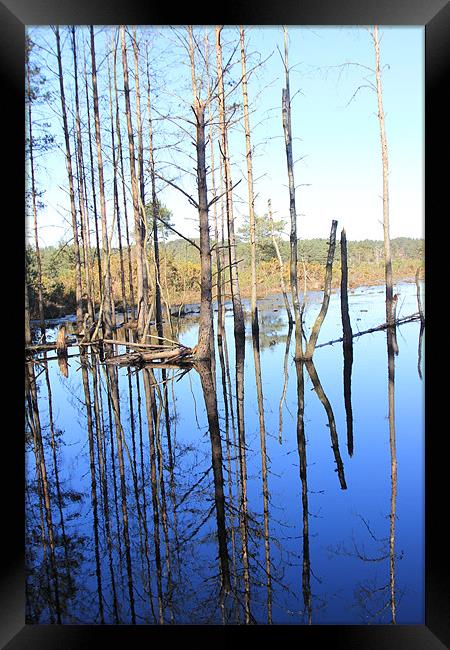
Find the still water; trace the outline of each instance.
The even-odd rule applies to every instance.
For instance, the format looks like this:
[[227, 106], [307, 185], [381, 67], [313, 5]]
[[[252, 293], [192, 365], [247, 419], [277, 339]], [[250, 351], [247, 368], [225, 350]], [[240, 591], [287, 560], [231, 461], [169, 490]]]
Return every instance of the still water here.
[[[90, 353], [69, 358], [68, 373], [62, 373], [57, 360], [28, 364], [26, 407], [26, 517], [27, 623], [260, 624], [424, 624], [424, 388], [418, 356], [420, 322], [405, 323], [397, 329], [399, 354], [395, 358], [395, 446], [391, 442], [388, 418], [388, 362], [385, 330], [353, 338], [353, 360], [344, 386], [342, 342], [316, 348], [313, 364], [294, 364], [294, 333], [290, 333], [280, 297], [270, 297], [260, 302], [260, 348], [254, 347], [248, 318], [244, 360], [236, 363], [232, 311], [226, 310], [226, 344], [223, 356], [216, 348], [215, 376], [193, 368], [145, 369], [106, 366]], [[355, 289], [348, 297], [353, 334], [374, 327], [385, 321], [384, 290], [382, 286]], [[339, 293], [333, 295], [318, 341], [319, 345], [342, 336]], [[415, 284], [401, 283], [394, 288], [399, 295], [397, 317], [417, 312]], [[187, 346], [196, 345], [198, 324], [194, 315], [180, 319], [178, 337]], [[305, 316], [308, 331], [320, 308], [320, 294], [309, 294]], [[393, 462], [397, 467], [397, 481], [392, 480]], [[48, 329], [49, 340], [57, 331]]]

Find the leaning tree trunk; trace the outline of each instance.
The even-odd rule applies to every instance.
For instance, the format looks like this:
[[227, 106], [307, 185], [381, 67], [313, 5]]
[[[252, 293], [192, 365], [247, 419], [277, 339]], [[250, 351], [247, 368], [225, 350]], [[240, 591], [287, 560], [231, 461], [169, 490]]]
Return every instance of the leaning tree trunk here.
[[331, 294], [332, 270], [335, 249], [337, 221], [333, 219], [330, 234], [329, 246], [326, 265], [324, 289], [324, 294], [321, 308], [312, 328], [310, 337], [305, 352], [305, 359], [311, 359], [313, 355], [320, 330], [327, 312]]

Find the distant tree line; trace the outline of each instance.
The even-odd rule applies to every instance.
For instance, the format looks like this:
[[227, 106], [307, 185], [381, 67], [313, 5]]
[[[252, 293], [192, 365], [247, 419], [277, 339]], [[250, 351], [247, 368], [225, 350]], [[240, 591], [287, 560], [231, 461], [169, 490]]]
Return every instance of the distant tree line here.
[[[75, 253], [73, 245], [62, 243], [58, 245], [40, 248], [42, 275], [42, 288], [45, 316], [49, 318], [68, 313], [76, 306], [75, 279]], [[182, 239], [166, 240], [161, 236], [161, 265], [162, 285], [174, 303], [193, 302], [198, 298], [200, 278], [200, 266], [199, 251]], [[383, 242], [378, 240], [348, 241], [350, 284], [372, 282], [382, 278], [379, 272], [383, 264]], [[424, 240], [402, 237], [391, 240], [396, 280], [413, 276], [417, 267], [423, 263], [424, 253]], [[298, 256], [300, 261], [305, 263], [310, 282], [309, 288], [316, 288], [316, 273], [319, 282], [327, 255], [328, 245], [326, 239], [307, 239], [298, 241]], [[275, 279], [272, 287], [266, 275], [276, 268], [276, 253], [270, 237], [258, 237], [257, 256], [258, 294], [280, 290]], [[30, 244], [26, 249], [27, 282], [30, 289], [30, 308], [32, 317], [38, 318], [38, 303], [39, 277], [35, 248]], [[237, 258], [242, 276], [243, 291], [246, 296], [250, 289], [250, 268], [251, 256], [250, 243], [241, 230], [237, 242]], [[120, 267], [119, 248], [113, 246], [111, 252], [111, 270], [113, 291], [118, 301], [120, 293]], [[277, 237], [279, 249], [284, 259], [289, 259], [289, 241]], [[93, 277], [95, 301], [100, 299], [98, 281]], [[340, 262], [340, 248], [337, 242], [335, 254], [336, 270]], [[96, 263], [97, 249], [90, 250], [92, 265]], [[136, 265], [132, 255], [132, 274], [136, 274]], [[302, 269], [298, 271], [302, 283]]]

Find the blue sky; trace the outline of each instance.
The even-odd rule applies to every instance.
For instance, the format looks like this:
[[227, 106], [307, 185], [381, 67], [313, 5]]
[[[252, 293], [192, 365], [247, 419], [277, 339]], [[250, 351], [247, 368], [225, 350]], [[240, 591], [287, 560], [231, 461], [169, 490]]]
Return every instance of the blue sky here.
[[[357, 88], [375, 77], [363, 66], [373, 68], [375, 63], [374, 43], [365, 27], [302, 27], [289, 26], [289, 52], [292, 119], [297, 208], [300, 238], [327, 237], [332, 219], [338, 219], [338, 229], [345, 226], [349, 240], [382, 239], [382, 165], [376, 95], [372, 90], [361, 88], [349, 104]], [[389, 152], [391, 236], [424, 237], [424, 29], [420, 27], [380, 27], [381, 57], [383, 67], [383, 95]], [[281, 91], [285, 82], [279, 49], [283, 51], [283, 29], [278, 27], [246, 28], [249, 57], [248, 68], [258, 59], [249, 53], [258, 52], [263, 63], [250, 78], [249, 97], [254, 109], [251, 115], [252, 143], [255, 148], [254, 167], [257, 214], [267, 212], [267, 200], [271, 198], [275, 217], [288, 220], [289, 208], [284, 141], [281, 118]], [[156, 93], [161, 107], [171, 105], [171, 116], [189, 114], [188, 70], [182, 63], [186, 58], [168, 28], [153, 28], [152, 33], [152, 54]], [[67, 193], [63, 189], [67, 184], [63, 151], [57, 149], [46, 157], [40, 176], [47, 206], [39, 215], [41, 245], [48, 245], [70, 236]], [[238, 225], [247, 212], [244, 154], [244, 135], [242, 125], [236, 124], [230, 136], [233, 182], [243, 179], [235, 193], [235, 211]], [[182, 194], [159, 185], [160, 199], [172, 210], [175, 227], [188, 236], [196, 235], [197, 214]], [[156, 124], [157, 161], [168, 160], [165, 145], [168, 140], [162, 124]], [[239, 37], [238, 27], [228, 27], [223, 31], [224, 57]], [[30, 28], [37, 41], [54, 44], [54, 35], [47, 28]], [[55, 83], [55, 60], [43, 51], [39, 54], [48, 66], [46, 73], [51, 83]], [[99, 74], [101, 101], [105, 102], [105, 126], [107, 117], [106, 68]], [[194, 177], [187, 175], [178, 182], [192, 195], [196, 193]], [[51, 110], [48, 115], [62, 145], [59, 117]], [[230, 78], [238, 78], [240, 74], [239, 48]], [[96, 27], [101, 61], [103, 30]], [[241, 101], [240, 86], [229, 101]], [[186, 152], [192, 153], [191, 143], [185, 142]], [[68, 41], [64, 57], [71, 56]], [[172, 138], [176, 137], [176, 127], [172, 124]], [[68, 74], [67, 85], [70, 99], [70, 79]], [[215, 43], [212, 31], [209, 43]], [[182, 109], [180, 97], [186, 100]], [[180, 164], [186, 167], [186, 156]], [[58, 102], [52, 107], [58, 112]], [[210, 66], [216, 63], [213, 55]]]

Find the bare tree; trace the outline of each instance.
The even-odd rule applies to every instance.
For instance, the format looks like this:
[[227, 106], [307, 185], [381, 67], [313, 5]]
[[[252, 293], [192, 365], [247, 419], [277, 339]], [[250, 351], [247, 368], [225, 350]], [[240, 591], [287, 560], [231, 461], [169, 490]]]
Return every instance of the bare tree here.
[[140, 205], [140, 196], [138, 184], [139, 177], [136, 173], [135, 160], [135, 148], [131, 114], [130, 90], [129, 86], [127, 52], [126, 45], [125, 28], [122, 24], [120, 28], [122, 49], [122, 57], [124, 81], [125, 104], [130, 156], [130, 166], [134, 220], [135, 248], [136, 253], [137, 269], [138, 330], [142, 333], [145, 327], [145, 321], [148, 309], [148, 283], [147, 270], [145, 258], [145, 240], [143, 224], [143, 217]]
[[92, 288], [90, 268], [90, 249], [89, 226], [89, 219], [85, 201], [84, 190], [85, 183], [84, 176], [84, 168], [83, 149], [81, 127], [78, 80], [78, 71], [77, 50], [75, 28], [73, 25], [71, 29], [72, 39], [73, 60], [74, 68], [75, 111], [76, 121], [76, 145], [78, 168], [79, 203], [80, 209], [84, 263], [84, 267], [88, 312], [92, 325], [94, 318], [93, 293]]
[[243, 338], [245, 335], [245, 324], [240, 292], [237, 263], [236, 250], [236, 239], [235, 235], [232, 193], [232, 185], [230, 159], [228, 141], [224, 85], [224, 73], [222, 61], [222, 56], [221, 33], [223, 27], [216, 25], [216, 51], [218, 82], [219, 119], [221, 131], [221, 152], [223, 159], [223, 165], [225, 181], [226, 212], [227, 216], [229, 259], [231, 292], [233, 305], [235, 338]]
[[95, 51], [94, 27], [90, 25], [90, 42], [92, 69], [93, 103], [98, 172], [100, 203], [100, 207], [102, 234], [102, 246], [104, 282], [102, 299], [104, 326], [104, 335], [108, 338], [110, 338], [115, 317], [115, 310], [114, 301], [112, 293], [110, 263], [110, 246], [108, 236], [104, 174], [100, 121], [97, 80], [97, 71]]
[[[27, 82], [28, 125], [29, 137], [29, 154], [31, 178], [31, 193], [33, 216], [34, 235], [38, 276], [37, 278], [39, 319], [40, 320], [41, 332], [45, 343], [45, 326], [43, 300], [42, 281], [42, 263], [40, 251], [38, 232], [37, 211], [37, 194], [35, 178], [34, 151], [33, 133], [32, 126], [32, 94], [30, 74], [30, 65], [29, 56], [27, 56], [26, 64]], [[28, 291], [26, 286], [26, 307], [29, 308], [28, 297]], [[27, 339], [31, 340], [31, 336], [27, 336]]]
[[250, 229], [251, 267], [251, 298], [252, 330], [255, 336], [259, 332], [257, 301], [257, 288], [256, 255], [255, 222], [254, 200], [252, 154], [248, 99], [247, 76], [244, 27], [241, 24], [240, 29], [241, 59], [242, 71], [242, 85], [246, 152], [248, 195], [249, 221]]
[[284, 53], [285, 87], [282, 91], [282, 113], [285, 142], [289, 188], [289, 197], [291, 228], [290, 231], [290, 282], [294, 312], [295, 322], [295, 359], [302, 358], [303, 354], [302, 349], [302, 325], [300, 305], [298, 289], [298, 271], [297, 228], [297, 218], [295, 194], [294, 167], [292, 145], [291, 106], [289, 75], [288, 50], [288, 32], [286, 27], [284, 27]]
[[57, 49], [58, 70], [59, 78], [61, 107], [62, 111], [65, 144], [66, 164], [68, 176], [72, 223], [75, 258], [76, 297], [76, 310], [77, 326], [80, 332], [83, 322], [82, 299], [81, 266], [80, 257], [77, 219], [75, 203], [74, 182], [70, 144], [65, 94], [62, 61], [59, 27], [56, 25], [55, 30]]

